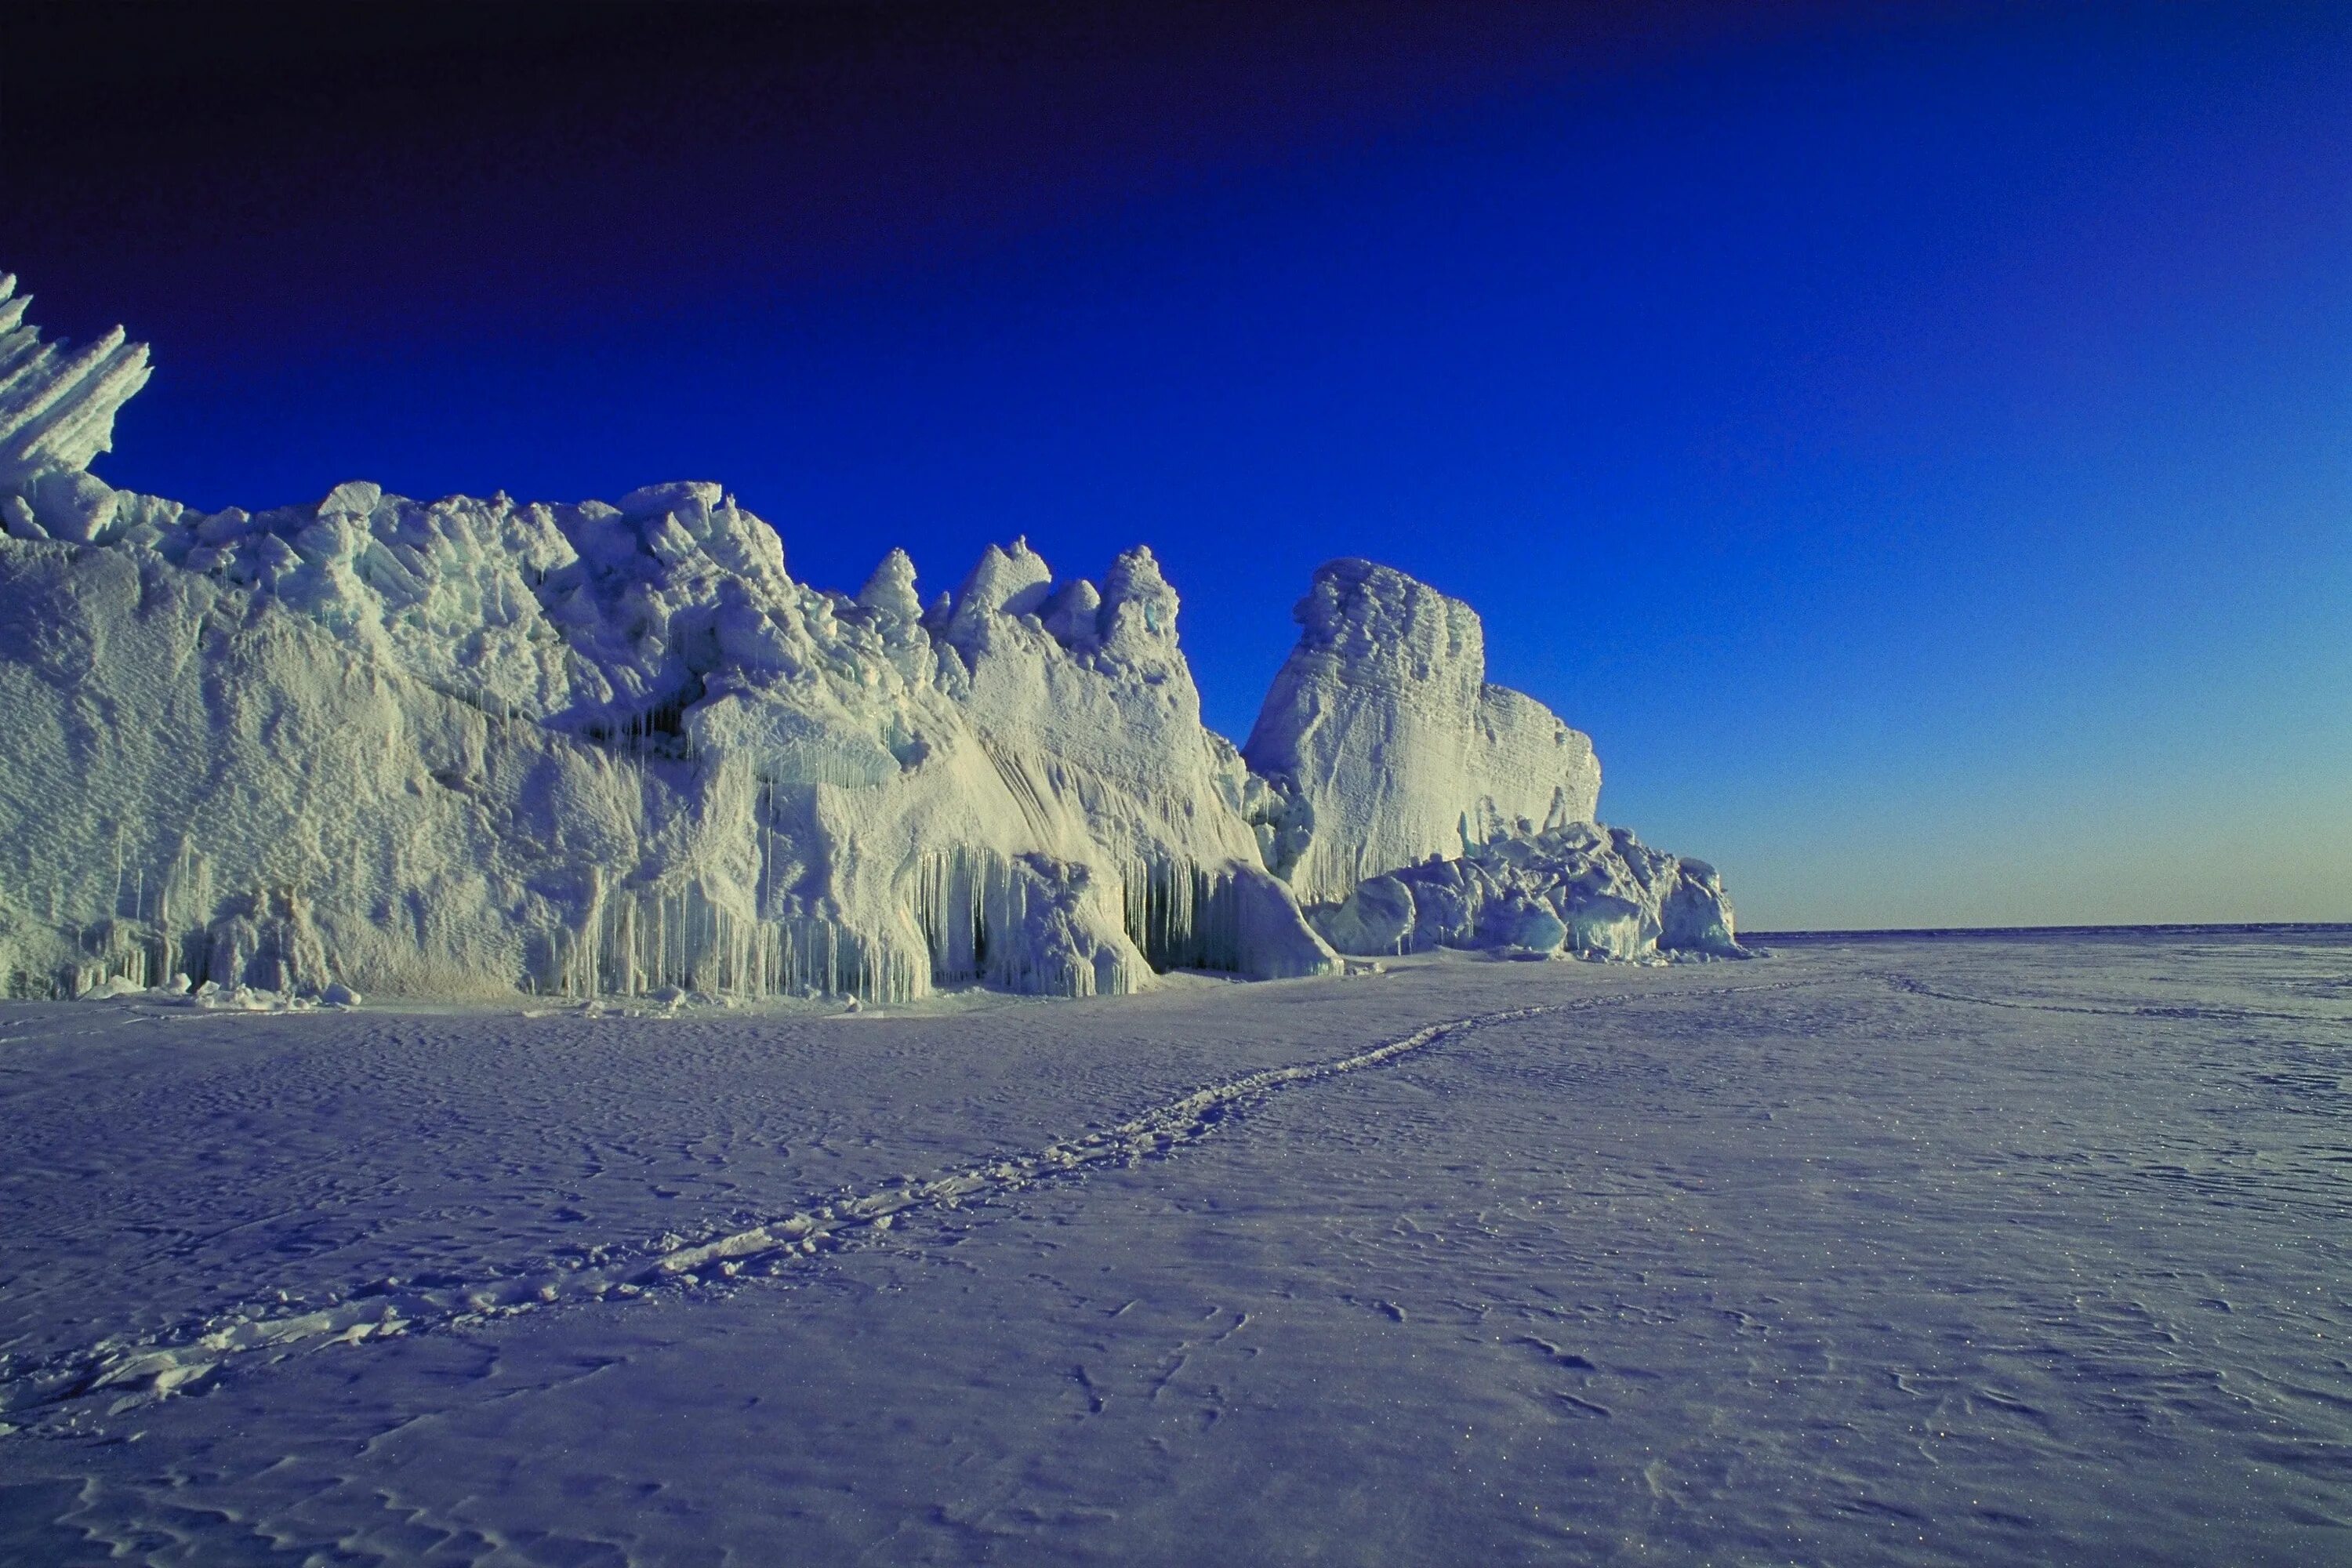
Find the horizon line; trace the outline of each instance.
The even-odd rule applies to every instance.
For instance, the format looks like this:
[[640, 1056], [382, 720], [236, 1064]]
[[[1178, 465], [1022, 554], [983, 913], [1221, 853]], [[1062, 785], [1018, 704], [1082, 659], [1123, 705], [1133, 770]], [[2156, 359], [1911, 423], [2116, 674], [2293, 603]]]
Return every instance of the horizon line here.
[[1884, 928], [1821, 928], [1779, 931], [1741, 931], [1738, 938], [1743, 943], [1769, 940], [1784, 941], [1817, 938], [1877, 939], [1966, 936], [1990, 937], [2036, 937], [2059, 935], [2225, 933], [2297, 931], [2352, 933], [2352, 921], [2336, 921], [2182, 922]]

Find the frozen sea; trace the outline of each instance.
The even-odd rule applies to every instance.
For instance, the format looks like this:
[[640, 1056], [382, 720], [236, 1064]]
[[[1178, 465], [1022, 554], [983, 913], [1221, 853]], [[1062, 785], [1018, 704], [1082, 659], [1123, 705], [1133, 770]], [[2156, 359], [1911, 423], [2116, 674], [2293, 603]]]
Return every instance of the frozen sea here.
[[688, 1012], [674, 1017], [414, 1009], [239, 1016], [103, 1003], [0, 1008], [0, 1562], [191, 1563], [2352, 1563], [2352, 929], [1785, 942], [1765, 962], [1650, 969], [1438, 957], [1362, 978], [1245, 985], [1184, 978], [1149, 996], [1087, 1003], [951, 997], [922, 1012]]

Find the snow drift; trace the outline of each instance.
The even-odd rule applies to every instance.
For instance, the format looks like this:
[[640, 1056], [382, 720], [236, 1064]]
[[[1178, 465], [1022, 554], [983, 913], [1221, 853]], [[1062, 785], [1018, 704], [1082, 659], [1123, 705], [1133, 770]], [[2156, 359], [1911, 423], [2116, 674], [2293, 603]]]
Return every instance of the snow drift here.
[[[71, 356], [41, 342], [4, 274], [0, 276], [0, 693], [15, 719], [0, 776], [0, 975], [12, 994], [78, 994], [110, 981], [427, 994], [844, 994], [900, 1001], [964, 980], [1066, 996], [1130, 992], [1175, 966], [1272, 978], [1336, 972], [1336, 952], [1495, 941], [1493, 920], [1413, 918], [1401, 938], [1366, 911], [1364, 879], [1433, 887], [1428, 856], [1475, 856], [1473, 879], [1521, 838], [1547, 856], [1592, 814], [1600, 777], [1589, 741], [1528, 697], [1484, 683], [1480, 625], [1467, 606], [1370, 563], [1331, 563], [1299, 611], [1306, 631], [1244, 754], [1207, 730], [1176, 632], [1179, 602], [1147, 548], [1121, 554], [1101, 582], [1060, 581], [1024, 542], [990, 547], [958, 588], [923, 607], [912, 562], [894, 550], [855, 597], [795, 582], [776, 532], [711, 483], [653, 485], [610, 504], [404, 498], [353, 481], [312, 505], [211, 513], [109, 487], [87, 469], [147, 374], [147, 351], [117, 332]], [[1729, 909], [1710, 872], [1662, 872], [1588, 830], [1576, 868], [1510, 888], [1570, 917], [1569, 884], [1639, 906], [1630, 927], [1569, 946], [1634, 957], [1664, 945], [1735, 952]]]

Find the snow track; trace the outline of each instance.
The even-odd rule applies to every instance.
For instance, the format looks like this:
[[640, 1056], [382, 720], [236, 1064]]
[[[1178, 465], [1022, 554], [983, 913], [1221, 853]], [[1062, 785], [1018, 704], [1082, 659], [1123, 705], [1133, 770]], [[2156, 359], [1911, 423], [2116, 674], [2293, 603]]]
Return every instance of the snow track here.
[[[1061, 1139], [1033, 1152], [989, 1159], [923, 1178], [809, 1200], [760, 1223], [694, 1240], [669, 1235], [651, 1245], [601, 1246], [470, 1279], [438, 1274], [361, 1285], [309, 1310], [287, 1311], [284, 1303], [253, 1304], [145, 1338], [111, 1337], [80, 1352], [31, 1358], [0, 1357], [0, 1434], [75, 1435], [169, 1395], [199, 1390], [232, 1363], [271, 1363], [303, 1351], [461, 1328], [547, 1309], [725, 1288], [740, 1278], [776, 1277], [823, 1253], [875, 1238], [906, 1220], [992, 1203], [1041, 1184], [1172, 1154], [1276, 1093], [1384, 1065], [1444, 1041], [1493, 1026], [1643, 1001], [1642, 993], [1624, 993], [1473, 1014], [1434, 1022], [1366, 1049], [1318, 1061], [1267, 1068], [1199, 1088], [1146, 1109], [1115, 1124]], [[1782, 990], [1819, 982], [1795, 980], [1717, 990], [1714, 996]]]

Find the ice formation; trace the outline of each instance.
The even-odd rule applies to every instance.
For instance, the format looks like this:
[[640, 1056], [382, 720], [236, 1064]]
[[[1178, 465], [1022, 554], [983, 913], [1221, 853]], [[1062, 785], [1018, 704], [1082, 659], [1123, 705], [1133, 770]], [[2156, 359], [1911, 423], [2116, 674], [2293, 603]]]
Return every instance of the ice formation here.
[[1457, 855], [1496, 837], [1545, 831], [1593, 818], [1601, 776], [1591, 742], [1530, 697], [1485, 681], [1483, 626], [1472, 607], [1385, 565], [1346, 558], [1322, 566], [1295, 612], [1302, 638], [1276, 677], [1243, 754], [1270, 786], [1268, 854], [1305, 900], [1344, 900], [1363, 879], [1437, 855]]
[[1317, 924], [1341, 952], [1368, 955], [1424, 951], [1444, 945], [1623, 960], [1660, 953], [1737, 955], [1730, 906], [1712, 865], [1649, 849], [1626, 830], [1578, 822], [1537, 835], [1517, 834], [1491, 838], [1455, 858], [1440, 858], [1366, 879], [1343, 901], [1317, 911]]
[[12, 535], [89, 540], [111, 521], [111, 490], [86, 471], [96, 454], [110, 449], [114, 416], [148, 380], [147, 345], [129, 343], [121, 326], [77, 353], [64, 355], [24, 320], [30, 296], [16, 296], [15, 275], [0, 273], [0, 520]]
[[[1331, 942], [1376, 949], [1358, 883], [1388, 871], [1418, 889], [1430, 854], [1555, 854], [1560, 830], [1591, 818], [1599, 781], [1589, 742], [1530, 699], [1484, 683], [1480, 626], [1469, 608], [1389, 569], [1347, 561], [1323, 567], [1300, 614], [1307, 629], [1244, 754], [1207, 730], [1176, 632], [1179, 601], [1147, 548], [1120, 554], [1101, 583], [1058, 580], [1024, 542], [989, 547], [958, 589], [924, 608], [909, 558], [893, 550], [855, 597], [795, 582], [776, 532], [712, 483], [652, 485], [608, 504], [407, 499], [352, 481], [311, 505], [210, 513], [110, 487], [87, 470], [148, 364], [120, 331], [71, 356], [41, 342], [4, 277], [0, 279], [0, 693], [15, 718], [0, 783], [0, 979], [17, 995], [187, 982], [273, 993], [835, 994], [899, 1001], [963, 980], [1061, 995], [1125, 993], [1177, 966], [1272, 978], [1337, 972]], [[1656, 870], [1611, 839], [1552, 878], [1511, 884], [1591, 927], [1570, 945], [1629, 957], [1659, 943], [1733, 950], [1729, 912], [1710, 873]], [[1410, 941], [1487, 942], [1492, 921], [1413, 920]], [[1625, 936], [1561, 889], [1641, 906]], [[1712, 916], [1669, 913], [1703, 896]]]

